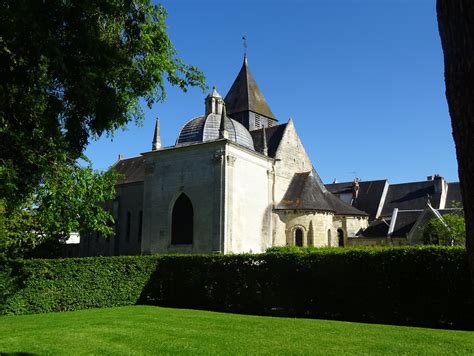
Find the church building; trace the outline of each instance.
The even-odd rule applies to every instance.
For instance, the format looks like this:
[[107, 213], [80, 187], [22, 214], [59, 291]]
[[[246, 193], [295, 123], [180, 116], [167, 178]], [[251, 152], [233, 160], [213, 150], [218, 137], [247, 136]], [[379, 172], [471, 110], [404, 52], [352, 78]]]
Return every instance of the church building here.
[[107, 240], [96, 234], [81, 240], [80, 255], [112, 255], [166, 253], [259, 253], [273, 246], [344, 246], [349, 238], [353, 237], [368, 226], [369, 214], [346, 203], [328, 191], [322, 182], [303, 146], [292, 119], [282, 124], [273, 113], [250, 71], [245, 56], [242, 67], [224, 99], [215, 89], [205, 98], [204, 113], [187, 121], [178, 134], [175, 145], [161, 148], [159, 123], [157, 119], [151, 150], [133, 158], [121, 159], [111, 167], [122, 174], [116, 186], [117, 196], [108, 208], [112, 211], [116, 222], [116, 236]]

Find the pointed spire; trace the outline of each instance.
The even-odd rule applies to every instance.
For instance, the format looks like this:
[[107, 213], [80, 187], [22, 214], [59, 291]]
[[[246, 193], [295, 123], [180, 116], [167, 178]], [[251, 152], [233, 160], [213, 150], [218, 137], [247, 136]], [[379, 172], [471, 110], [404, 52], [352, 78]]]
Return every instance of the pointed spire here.
[[262, 130], [262, 140], [263, 154], [267, 156], [268, 156], [268, 150], [266, 134], [266, 130], [264, 127]]
[[223, 104], [222, 111], [220, 124], [219, 131], [219, 138], [228, 138], [228, 132], [225, 126], [226, 114], [226, 106], [224, 105]]
[[246, 112], [251, 111], [269, 118], [276, 120], [275, 117], [267, 103], [248, 67], [247, 55], [244, 53], [244, 60], [241, 69], [231, 87], [224, 100], [226, 104], [229, 115], [241, 112]]
[[154, 134], [152, 145], [152, 150], [155, 151], [161, 148], [160, 126], [159, 120], [158, 116], [156, 119]]

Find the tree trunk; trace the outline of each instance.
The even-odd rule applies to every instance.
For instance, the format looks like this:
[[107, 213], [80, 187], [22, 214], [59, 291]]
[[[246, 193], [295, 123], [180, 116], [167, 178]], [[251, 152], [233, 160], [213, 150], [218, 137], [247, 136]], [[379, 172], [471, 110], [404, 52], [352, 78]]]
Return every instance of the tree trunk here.
[[437, 0], [437, 11], [439, 31], [444, 54], [446, 93], [450, 114], [458, 164], [458, 169], [462, 194], [466, 225], [466, 245], [469, 261], [472, 285], [472, 289], [474, 292], [474, 0]]

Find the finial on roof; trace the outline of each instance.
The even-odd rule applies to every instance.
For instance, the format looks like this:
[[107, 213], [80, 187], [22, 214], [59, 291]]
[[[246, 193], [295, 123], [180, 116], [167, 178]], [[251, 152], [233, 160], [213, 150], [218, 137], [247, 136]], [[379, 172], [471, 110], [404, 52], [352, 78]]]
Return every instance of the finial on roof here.
[[226, 109], [225, 104], [223, 104], [222, 109], [220, 125], [219, 130], [219, 138], [228, 138], [228, 132], [225, 126], [226, 114]]
[[243, 42], [244, 52], [244, 57], [245, 63], [247, 59], [246, 59], [247, 43], [247, 39], [245, 34], [242, 38]]
[[160, 126], [159, 120], [158, 116], [156, 119], [154, 134], [154, 135], [152, 143], [152, 150], [155, 151], [161, 148]]
[[122, 160], [123, 158], [122, 154], [119, 153], [118, 156], [118, 161]]

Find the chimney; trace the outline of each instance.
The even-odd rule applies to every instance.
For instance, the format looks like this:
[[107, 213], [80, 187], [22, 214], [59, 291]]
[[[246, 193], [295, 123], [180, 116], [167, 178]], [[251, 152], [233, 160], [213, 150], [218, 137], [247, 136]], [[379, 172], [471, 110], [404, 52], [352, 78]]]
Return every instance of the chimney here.
[[445, 179], [441, 176], [437, 174], [434, 177], [434, 187], [435, 193], [441, 194], [440, 195], [440, 199], [438, 209], [444, 209], [446, 205], [447, 196], [448, 188], [448, 184]]
[[436, 194], [437, 193], [441, 193], [443, 189], [443, 186], [445, 182], [444, 178], [438, 174], [435, 174], [433, 180], [435, 184], [434, 185]]

